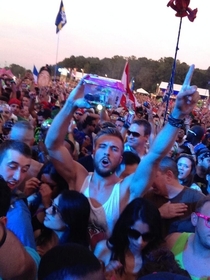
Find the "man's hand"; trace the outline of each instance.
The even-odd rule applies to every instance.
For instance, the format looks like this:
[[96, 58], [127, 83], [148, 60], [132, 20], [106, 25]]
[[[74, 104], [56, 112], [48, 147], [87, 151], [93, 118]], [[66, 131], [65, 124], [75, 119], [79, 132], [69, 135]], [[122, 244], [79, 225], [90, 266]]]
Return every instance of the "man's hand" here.
[[74, 106], [74, 107], [81, 108], [91, 108], [90, 104], [84, 98], [84, 93], [85, 83], [84, 79], [89, 75], [87, 75], [83, 77], [77, 85], [71, 92], [69, 96], [68, 101], [72, 102]]
[[111, 260], [107, 266], [106, 265], [105, 272], [105, 276], [107, 280], [111, 280], [115, 272], [117, 272], [118, 269], [122, 267], [122, 265], [119, 261], [115, 260]]
[[195, 86], [190, 86], [190, 84], [194, 69], [195, 65], [191, 65], [185, 78], [184, 82], [180, 91], [177, 96], [175, 105], [172, 115], [175, 118], [182, 118], [190, 113], [193, 109], [195, 105], [199, 99], [199, 94], [197, 91], [197, 87]]
[[162, 218], [168, 219], [180, 216], [183, 216], [187, 210], [188, 206], [186, 204], [182, 203], [171, 203], [170, 201], [164, 204], [159, 208], [159, 212], [160, 212]]

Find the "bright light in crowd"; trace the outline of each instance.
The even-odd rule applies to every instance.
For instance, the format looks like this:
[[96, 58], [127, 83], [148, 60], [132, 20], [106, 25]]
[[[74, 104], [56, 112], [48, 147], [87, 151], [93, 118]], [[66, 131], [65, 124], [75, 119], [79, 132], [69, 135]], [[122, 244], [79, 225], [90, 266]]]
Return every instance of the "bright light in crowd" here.
[[103, 109], [103, 107], [100, 103], [99, 105], [98, 103], [97, 108], [99, 111]]

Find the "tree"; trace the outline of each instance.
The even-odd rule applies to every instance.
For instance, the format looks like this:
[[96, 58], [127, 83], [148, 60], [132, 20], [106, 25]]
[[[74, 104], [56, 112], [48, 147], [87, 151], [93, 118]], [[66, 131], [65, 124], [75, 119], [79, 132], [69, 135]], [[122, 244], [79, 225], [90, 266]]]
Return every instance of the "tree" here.
[[15, 76], [19, 78], [19, 77], [23, 77], [25, 75], [26, 69], [23, 67], [19, 65], [15, 64], [11, 64], [9, 67], [11, 71]]

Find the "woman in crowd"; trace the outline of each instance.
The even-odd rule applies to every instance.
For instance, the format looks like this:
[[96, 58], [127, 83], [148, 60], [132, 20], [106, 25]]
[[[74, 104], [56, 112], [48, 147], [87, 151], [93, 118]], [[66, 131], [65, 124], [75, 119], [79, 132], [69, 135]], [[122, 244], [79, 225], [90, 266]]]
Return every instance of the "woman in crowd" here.
[[34, 230], [41, 227], [43, 223], [45, 215], [45, 209], [51, 205], [51, 200], [60, 194], [63, 190], [68, 189], [68, 185], [64, 179], [58, 174], [53, 165], [50, 161], [42, 167], [37, 177], [33, 177], [27, 181], [26, 180], [25, 188], [24, 192], [27, 197], [28, 204], [32, 215], [32, 222]]
[[130, 202], [122, 213], [116, 223], [111, 236], [108, 240], [99, 242], [96, 247], [94, 253], [105, 265], [105, 273], [106, 279], [118, 280], [119, 279], [128, 280], [136, 279], [136, 278], [146, 259], [146, 255], [152, 250], [158, 247], [162, 243], [161, 226], [161, 218], [158, 209], [150, 202], [143, 198], [137, 198]]
[[42, 229], [35, 232], [35, 236], [38, 254], [39, 253], [41, 257], [44, 254], [50, 249], [59, 244], [62, 244], [72, 242], [83, 245], [87, 247], [89, 246], [89, 241], [88, 226], [90, 211], [90, 206], [87, 198], [83, 194], [76, 191], [70, 190], [65, 190], [60, 194], [52, 201], [52, 205], [47, 209], [44, 221], [44, 226]]
[[195, 161], [193, 156], [188, 154], [182, 154], [176, 159], [178, 171], [179, 172], [178, 179], [180, 183], [181, 184], [183, 185], [199, 191], [201, 191], [200, 187], [197, 184], [193, 183], [194, 177], [196, 173], [196, 168]]

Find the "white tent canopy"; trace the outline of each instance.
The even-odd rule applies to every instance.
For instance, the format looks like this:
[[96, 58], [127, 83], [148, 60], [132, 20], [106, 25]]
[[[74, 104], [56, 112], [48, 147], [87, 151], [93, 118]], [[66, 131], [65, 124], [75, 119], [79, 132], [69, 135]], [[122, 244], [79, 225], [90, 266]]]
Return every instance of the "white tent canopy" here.
[[137, 93], [148, 94], [146, 95], [150, 94], [145, 90], [142, 88], [140, 88], [136, 90]]
[[[208, 89], [198, 88], [197, 89], [198, 93], [199, 91], [199, 95], [204, 97], [209, 98], [209, 91]], [[177, 94], [180, 90], [182, 86], [183, 85], [175, 84], [174, 83], [173, 89], [175, 94]], [[168, 85], [168, 83], [166, 82], [161, 82], [160, 86], [158, 87], [162, 90], [165, 91], [167, 89]]]

